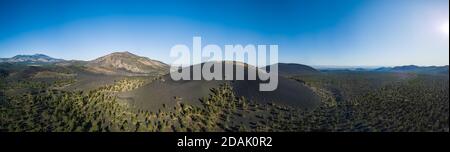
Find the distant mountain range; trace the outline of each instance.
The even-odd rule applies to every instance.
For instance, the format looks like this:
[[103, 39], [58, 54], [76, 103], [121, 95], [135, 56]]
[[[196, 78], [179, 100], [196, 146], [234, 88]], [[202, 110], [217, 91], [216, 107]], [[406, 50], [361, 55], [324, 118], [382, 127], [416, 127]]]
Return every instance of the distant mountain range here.
[[[116, 52], [98, 58], [91, 61], [67, 60], [53, 58], [43, 54], [25, 55], [17, 55], [11, 58], [0, 58], [0, 63], [4, 63], [32, 65], [51, 64], [55, 64], [61, 66], [80, 66], [85, 67], [85, 69], [91, 72], [112, 75], [138, 75], [161, 74], [168, 73], [170, 66], [162, 62], [133, 54], [129, 52]], [[371, 68], [325, 68], [319, 71], [312, 67], [305, 65], [293, 63], [278, 63], [278, 67], [279, 75], [285, 76], [289, 76], [311, 74], [315, 74], [320, 73], [320, 71], [359, 71], [382, 72], [414, 73], [425, 74], [449, 74], [449, 66], [419, 66], [413, 65], [389, 67]], [[267, 70], [271, 70], [268, 67]]]
[[427, 74], [449, 74], [449, 67], [448, 65], [442, 66], [422, 66], [410, 65], [406, 65], [404, 66], [384, 67], [376, 67], [378, 68], [370, 67], [337, 67], [329, 68], [319, 67], [320, 71], [325, 72], [383, 72], [402, 73], [406, 73]]
[[390, 72], [409, 73], [430, 74], [449, 74], [449, 67], [448, 65], [444, 66], [424, 66], [406, 65], [408, 66], [403, 66], [387, 67], [383, 67], [372, 70], [372, 71], [383, 72]]
[[0, 58], [0, 62], [17, 63], [38, 64], [49, 63], [54, 63], [63, 61], [65, 60], [53, 58], [43, 54], [35, 54], [33, 55], [17, 55], [11, 58]]

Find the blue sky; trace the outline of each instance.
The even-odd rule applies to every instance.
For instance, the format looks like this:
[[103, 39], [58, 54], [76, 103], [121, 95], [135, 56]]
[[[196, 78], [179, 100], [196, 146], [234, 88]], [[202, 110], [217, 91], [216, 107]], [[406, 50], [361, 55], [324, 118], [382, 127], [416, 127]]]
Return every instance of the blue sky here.
[[169, 56], [170, 48], [176, 44], [192, 44], [192, 36], [201, 36], [203, 44], [279, 44], [279, 61], [312, 65], [369, 66], [389, 66], [414, 64], [419, 65], [449, 65], [449, 38], [448, 31], [449, 13], [449, 0], [280, 0], [276, 1], [266, 0], [259, 1], [255, 0], [185, 0], [146, 1], [140, 0], [97, 0], [93, 1], [71, 0], [60, 1], [54, 0], [0, 0], [0, 57], [11, 57], [18, 54], [28, 54], [43, 53], [56, 58], [90, 60], [115, 51], [128, 51], [140, 55], [170, 63], [172, 60]]

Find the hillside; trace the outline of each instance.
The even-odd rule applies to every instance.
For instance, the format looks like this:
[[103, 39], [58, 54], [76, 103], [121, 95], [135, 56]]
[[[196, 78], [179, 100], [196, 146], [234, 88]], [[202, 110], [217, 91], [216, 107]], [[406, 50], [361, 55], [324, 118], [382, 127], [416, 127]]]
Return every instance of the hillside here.
[[129, 52], [116, 52], [93, 60], [86, 64], [87, 69], [92, 72], [105, 74], [112, 75], [154, 75], [163, 74], [168, 72], [169, 66], [166, 64], [159, 61], [148, 59], [150, 58], [138, 56]]
[[[278, 63], [278, 71], [279, 75], [284, 76], [292, 76], [303, 75], [316, 74], [320, 73], [319, 71], [309, 66], [300, 64], [292, 63]], [[270, 66], [266, 66], [267, 71], [270, 71], [270, 68], [267, 68]]]

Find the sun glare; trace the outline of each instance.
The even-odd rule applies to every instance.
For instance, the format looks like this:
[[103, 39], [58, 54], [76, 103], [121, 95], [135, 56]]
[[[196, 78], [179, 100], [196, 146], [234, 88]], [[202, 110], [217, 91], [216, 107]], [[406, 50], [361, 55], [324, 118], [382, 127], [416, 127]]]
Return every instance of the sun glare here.
[[447, 36], [449, 36], [449, 23], [447, 20], [447, 22], [441, 25], [440, 30]]

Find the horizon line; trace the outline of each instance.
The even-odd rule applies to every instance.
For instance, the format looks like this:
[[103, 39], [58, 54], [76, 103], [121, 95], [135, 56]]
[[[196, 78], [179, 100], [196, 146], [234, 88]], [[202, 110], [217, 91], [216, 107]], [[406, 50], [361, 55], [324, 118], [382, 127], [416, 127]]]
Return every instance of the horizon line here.
[[[409, 63], [410, 64], [390, 65], [362, 65], [364, 64], [358, 65], [336, 65], [316, 64], [309, 64], [293, 62], [279, 62], [277, 63], [290, 64], [298, 64], [310, 66], [317, 69], [325, 68], [338, 69], [359, 68], [375, 68], [386, 67], [407, 66], [417, 66], [422, 67], [443, 66], [449, 66], [449, 64], [437, 65], [436, 64], [432, 65], [413, 64]], [[126, 53], [126, 52], [142, 57], [147, 57], [147, 58], [168, 64], [169, 63], [164, 62], [159, 59], [151, 58], [147, 56], [145, 56], [139, 55], [130, 51], [113, 51], [109, 53], [98, 57], [96, 57], [93, 59], [84, 60], [82, 59], [67, 59], [56, 57], [43, 53], [22, 54], [17, 54], [11, 57], [0, 57], [0, 59], [11, 58], [21, 55], [30, 55], [28, 56], [35, 55], [43, 55], [56, 59], [60, 59], [66, 61], [91, 61], [104, 56], [114, 53]], [[245, 62], [243, 62], [247, 64], [249, 63]], [[226, 60], [221, 60], [224, 61]], [[190, 64], [193, 65], [195, 64]]]

